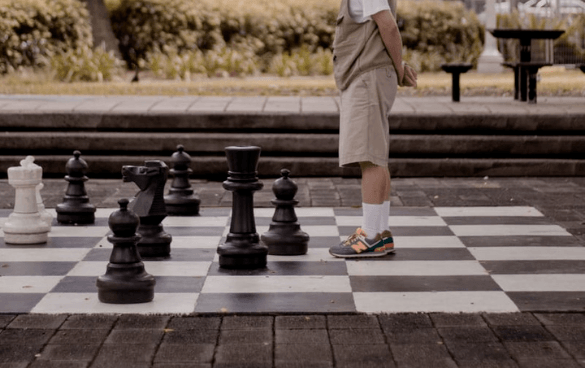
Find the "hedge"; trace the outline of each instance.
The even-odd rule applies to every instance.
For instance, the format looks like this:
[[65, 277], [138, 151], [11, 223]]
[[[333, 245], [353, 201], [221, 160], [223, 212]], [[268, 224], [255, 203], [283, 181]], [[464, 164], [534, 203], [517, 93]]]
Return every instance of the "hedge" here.
[[198, 50], [205, 51], [227, 47], [239, 50], [252, 50], [257, 56], [269, 57], [304, 46], [313, 51], [319, 47], [330, 48], [333, 39], [335, 19], [337, 12], [337, 0], [324, 0], [318, 3], [306, 0], [287, 0], [279, 1], [257, 0], [253, 1], [237, 0], [122, 0], [119, 6], [112, 10], [112, 20], [114, 31], [120, 41], [120, 46], [122, 54], [130, 67], [147, 59], [149, 54], [170, 49], [180, 54], [185, 51]]
[[419, 71], [435, 71], [440, 70], [440, 64], [447, 62], [470, 62], [475, 65], [483, 49], [484, 37], [484, 27], [479, 21], [474, 12], [466, 10], [462, 3], [442, 1], [398, 1], [398, 21], [404, 25], [401, 31], [404, 47], [406, 48], [405, 59]]
[[48, 65], [50, 59], [53, 55], [92, 44], [91, 28], [88, 13], [84, 3], [78, 0], [53, 0], [49, 2], [44, 0], [0, 0], [0, 74], [4, 74], [18, 69], [24, 66], [42, 67]]
[[[275, 55], [304, 48], [314, 52], [319, 49], [328, 49], [332, 45], [335, 29], [335, 23], [340, 0], [253, 0], [122, 0], [111, 12], [114, 31], [120, 41], [122, 55], [130, 67], [146, 65], [152, 54], [159, 52], [180, 54], [195, 50], [218, 50], [226, 47], [237, 50], [252, 51], [268, 65]], [[461, 4], [452, 2], [400, 1], [398, 7], [398, 19], [404, 25], [403, 34], [404, 44], [408, 51], [405, 56], [420, 70], [439, 70], [441, 62], [460, 61], [476, 62], [482, 50], [484, 31], [474, 13], [465, 10]]]
[[[200, 52], [206, 54], [211, 51], [216, 55], [230, 54], [235, 60], [242, 55], [255, 55], [250, 59], [262, 72], [278, 70], [285, 75], [291, 64], [307, 61], [306, 52], [323, 55], [332, 45], [340, 0], [107, 0], [115, 33], [119, 40], [122, 54], [129, 68], [151, 66], [157, 54], [176, 55], [185, 58]], [[0, 0], [0, 73], [6, 73], [24, 66], [45, 66], [53, 56], [92, 45], [89, 15], [82, 0]], [[403, 25], [402, 33], [405, 49], [405, 58], [420, 71], [438, 70], [441, 63], [447, 61], [470, 61], [475, 63], [482, 49], [484, 31], [474, 13], [465, 10], [459, 2], [407, 1], [401, 0], [398, 5], [398, 22]], [[323, 63], [322, 70], [329, 70], [329, 66]], [[241, 66], [245, 71], [251, 66]]]

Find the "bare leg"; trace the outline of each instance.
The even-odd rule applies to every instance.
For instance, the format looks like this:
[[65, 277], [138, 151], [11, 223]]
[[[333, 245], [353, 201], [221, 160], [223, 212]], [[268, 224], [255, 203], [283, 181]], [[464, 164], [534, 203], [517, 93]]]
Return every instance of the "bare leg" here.
[[386, 190], [386, 194], [385, 201], [390, 201], [391, 187], [391, 178], [389, 170], [387, 167], [385, 167], [386, 171], [387, 179]]
[[370, 204], [382, 204], [384, 201], [389, 199], [390, 193], [390, 179], [389, 172], [387, 167], [377, 166], [370, 162], [361, 162], [360, 165], [362, 173], [362, 202]]

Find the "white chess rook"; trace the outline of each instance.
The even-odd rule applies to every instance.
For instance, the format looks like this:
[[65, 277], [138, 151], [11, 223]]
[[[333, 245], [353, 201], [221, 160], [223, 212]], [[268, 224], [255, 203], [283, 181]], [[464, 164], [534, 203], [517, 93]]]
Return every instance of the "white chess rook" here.
[[3, 227], [5, 243], [10, 244], [39, 244], [46, 243], [50, 229], [49, 225], [44, 221], [38, 209], [36, 187], [41, 183], [42, 177], [42, 168], [34, 163], [34, 157], [28, 156], [20, 162], [21, 166], [8, 168], [8, 183], [16, 189], [14, 212], [10, 215]]

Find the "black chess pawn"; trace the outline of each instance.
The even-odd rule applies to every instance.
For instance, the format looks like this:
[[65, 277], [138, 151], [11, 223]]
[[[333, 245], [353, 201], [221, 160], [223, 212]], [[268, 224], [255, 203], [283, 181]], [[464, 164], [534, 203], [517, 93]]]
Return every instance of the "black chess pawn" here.
[[187, 216], [199, 215], [200, 200], [193, 190], [189, 182], [189, 175], [193, 172], [190, 167], [191, 161], [191, 157], [185, 152], [183, 145], [177, 145], [177, 151], [171, 156], [171, 161], [173, 168], [169, 171], [174, 178], [168, 194], [164, 198], [168, 215]]
[[171, 248], [172, 236], [164, 231], [162, 223], [163, 219], [167, 216], [166, 207], [164, 201], [164, 187], [167, 180], [169, 168], [164, 162], [157, 160], [146, 160], [144, 166], [123, 166], [122, 170], [123, 180], [126, 182], [133, 182], [140, 188], [140, 192], [135, 197], [130, 204], [129, 208], [137, 214], [140, 218], [140, 225], [137, 231], [142, 237], [137, 244], [138, 251], [142, 257], [166, 257], [170, 255]]
[[232, 146], [225, 149], [229, 168], [227, 180], [223, 182], [223, 187], [233, 193], [233, 198], [230, 230], [225, 243], [219, 245], [218, 250], [220, 267], [238, 269], [257, 269], [266, 267], [268, 248], [260, 242], [259, 236], [256, 231], [254, 215], [253, 193], [264, 186], [257, 178], [257, 167], [261, 149], [255, 146], [243, 147]]
[[281, 169], [281, 177], [275, 181], [272, 190], [276, 197], [270, 202], [276, 206], [274, 215], [268, 231], [261, 236], [262, 242], [268, 246], [268, 254], [273, 255], [299, 255], [306, 254], [308, 249], [309, 235], [302, 231], [296, 215], [294, 207], [298, 202], [294, 197], [298, 191], [298, 187], [294, 181], [289, 178], [290, 171], [287, 169]]
[[56, 205], [57, 221], [62, 224], [93, 224], [95, 221], [95, 214], [96, 208], [89, 201], [85, 188], [85, 183], [88, 179], [86, 175], [88, 167], [87, 163], [80, 156], [81, 152], [77, 150], [73, 152], [74, 158], [69, 159], [66, 165], [67, 175], [64, 177], [68, 184], [64, 198], [63, 203]]
[[96, 282], [99, 300], [104, 303], [121, 304], [143, 303], [152, 301], [154, 297], [154, 288], [156, 281], [154, 277], [146, 272], [135, 243], [142, 237], [136, 231], [139, 224], [139, 217], [127, 208], [129, 201], [122, 198], [119, 202], [120, 208], [109, 216], [108, 224], [114, 235], [107, 236], [107, 240], [114, 245], [107, 268], [106, 273], [98, 278]]

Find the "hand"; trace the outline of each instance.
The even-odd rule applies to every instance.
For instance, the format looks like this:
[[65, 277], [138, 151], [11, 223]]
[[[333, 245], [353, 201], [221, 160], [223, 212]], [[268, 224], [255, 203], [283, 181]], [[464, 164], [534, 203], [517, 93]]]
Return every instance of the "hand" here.
[[405, 63], [404, 68], [404, 74], [402, 86], [412, 87], [417, 87], [417, 74], [415, 70], [411, 67]]

